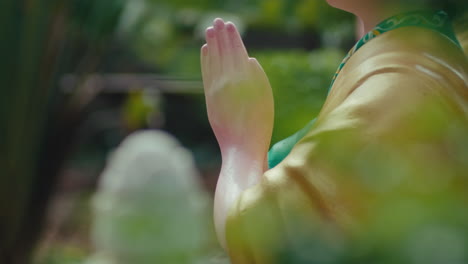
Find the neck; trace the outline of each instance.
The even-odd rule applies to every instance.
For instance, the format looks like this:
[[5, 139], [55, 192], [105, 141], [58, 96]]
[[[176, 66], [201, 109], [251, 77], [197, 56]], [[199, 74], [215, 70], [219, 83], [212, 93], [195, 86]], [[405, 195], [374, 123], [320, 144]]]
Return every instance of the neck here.
[[[384, 5], [380, 4], [367, 9], [367, 8], [361, 10], [357, 10], [355, 13], [359, 18], [362, 24], [362, 29], [364, 34], [368, 32], [381, 22], [386, 19], [395, 15], [416, 10], [420, 9], [423, 7], [412, 5], [408, 5], [398, 4], [392, 3], [394, 4], [388, 4]], [[370, 9], [373, 12], [369, 12]]]

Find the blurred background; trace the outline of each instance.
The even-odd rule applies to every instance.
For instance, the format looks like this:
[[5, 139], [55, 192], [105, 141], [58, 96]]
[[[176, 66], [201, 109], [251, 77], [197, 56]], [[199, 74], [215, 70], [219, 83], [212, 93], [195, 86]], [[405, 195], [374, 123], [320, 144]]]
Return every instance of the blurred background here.
[[218, 148], [207, 119], [200, 70], [199, 51], [204, 41], [204, 31], [217, 16], [238, 25], [250, 55], [260, 61], [270, 79], [275, 99], [275, 125], [272, 144], [288, 136], [301, 128], [318, 113], [326, 95], [331, 78], [345, 53], [355, 42], [355, 20], [350, 14], [331, 8], [322, 0], [99, 0], [8, 0], [0, 2], [0, 81], [3, 85], [0, 100], [0, 257], [8, 263], [24, 263], [32, 257], [37, 264], [62, 264], [81, 263], [94, 251], [90, 236], [91, 216], [90, 201], [108, 156], [128, 134], [137, 130], [150, 129], [164, 130], [175, 136], [193, 154], [201, 181], [208, 194], [213, 194], [221, 162]]
[[[213, 194], [220, 165], [219, 149], [207, 120], [199, 62], [199, 50], [204, 41], [204, 31], [217, 16], [238, 26], [251, 56], [256, 57], [264, 67], [274, 90], [275, 102], [275, 128], [272, 143], [288, 136], [304, 126], [318, 112], [325, 97], [331, 77], [346, 51], [354, 43], [354, 20], [349, 14], [330, 8], [324, 1], [312, 0], [203, 0], [199, 1], [183, 0], [23, 0], [19, 1], [3, 1], [0, 5], [0, 80], [2, 84], [0, 132], [1, 197], [0, 201], [1, 223], [0, 257], [11, 263], [21, 263], [31, 256], [26, 252], [33, 252], [34, 263], [44, 264], [61, 263], [80, 263], [94, 250], [89, 236], [91, 220], [90, 201], [109, 153], [131, 132], [144, 129], [161, 129], [173, 135], [192, 152], [204, 187], [209, 194]], [[35, 242], [39, 243], [36, 250], [31, 251]]]

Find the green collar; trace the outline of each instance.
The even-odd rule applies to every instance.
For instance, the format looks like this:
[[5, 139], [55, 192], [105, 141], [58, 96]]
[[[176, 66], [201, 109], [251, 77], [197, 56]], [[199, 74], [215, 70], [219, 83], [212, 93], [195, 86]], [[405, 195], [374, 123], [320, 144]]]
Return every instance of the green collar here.
[[386, 32], [399, 28], [407, 26], [416, 26], [428, 28], [438, 32], [449, 38], [452, 41], [458, 46], [461, 47], [461, 46], [456, 37], [452, 27], [451, 21], [448, 15], [443, 11], [438, 11], [434, 13], [433, 11], [417, 11], [413, 12], [405, 13], [388, 18], [377, 25], [377, 26], [362, 37], [348, 53], [340, 64], [336, 72], [333, 77], [331, 84], [328, 91], [329, 93], [334, 83], [336, 78], [346, 63], [352, 55], [364, 45], [376, 37]]

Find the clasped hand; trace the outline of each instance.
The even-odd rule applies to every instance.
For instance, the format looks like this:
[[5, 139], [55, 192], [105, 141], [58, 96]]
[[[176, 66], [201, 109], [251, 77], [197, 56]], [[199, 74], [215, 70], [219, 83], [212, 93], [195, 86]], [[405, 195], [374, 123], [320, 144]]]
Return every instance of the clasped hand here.
[[220, 19], [216, 19], [213, 26], [206, 30], [206, 44], [202, 47], [201, 54], [202, 72], [209, 120], [220, 146], [222, 153], [234, 146], [256, 155], [266, 155], [270, 142], [273, 125], [273, 100], [272, 91], [266, 75], [256, 59], [249, 57], [237, 29], [231, 22], [225, 23]]

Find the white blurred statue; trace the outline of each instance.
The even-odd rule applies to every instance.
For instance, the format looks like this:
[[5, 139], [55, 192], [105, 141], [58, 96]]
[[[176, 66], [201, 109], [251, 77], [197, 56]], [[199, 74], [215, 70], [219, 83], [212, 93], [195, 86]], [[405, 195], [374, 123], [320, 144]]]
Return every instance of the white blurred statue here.
[[207, 215], [208, 199], [198, 181], [198, 176], [191, 154], [184, 148], [171, 136], [166, 133], [158, 131], [146, 131], [135, 133], [127, 137], [112, 155], [101, 177], [98, 191], [93, 200], [94, 216], [93, 237], [97, 253], [87, 262], [91, 264], [150, 264], [161, 263], [168, 264], [199, 263], [202, 250], [212, 233], [209, 229], [210, 219]]

